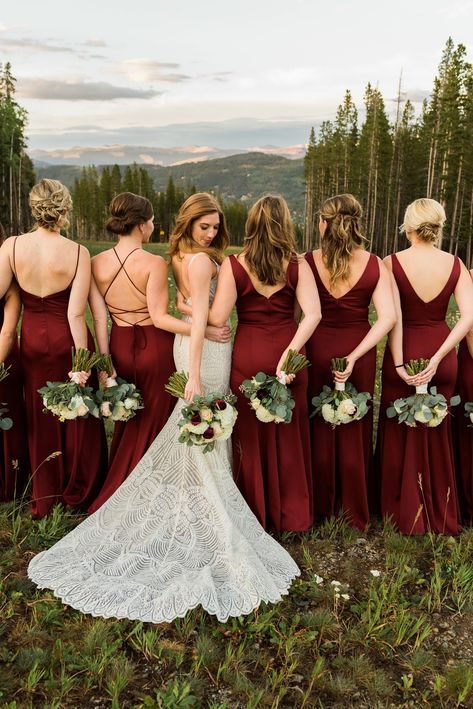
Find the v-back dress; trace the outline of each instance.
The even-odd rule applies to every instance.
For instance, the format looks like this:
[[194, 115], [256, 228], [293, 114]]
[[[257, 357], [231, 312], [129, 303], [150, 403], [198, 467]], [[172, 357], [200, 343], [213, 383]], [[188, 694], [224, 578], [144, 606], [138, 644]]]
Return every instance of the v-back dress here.
[[[199, 605], [223, 622], [230, 617], [249, 613], [263, 601], [277, 602], [287, 592], [292, 580], [300, 571], [288, 553], [270, 536], [266, 534], [246, 504], [232, 478], [228, 441], [218, 441], [211, 452], [203, 453], [201, 447], [178, 443], [178, 422], [184, 402], [179, 400], [170, 418], [140, 462], [123, 483], [102, 507], [51, 548], [37, 555], [29, 564], [28, 575], [40, 587], [50, 589], [67, 604], [83, 612], [102, 617], [128, 618], [156, 623], [169, 622]], [[231, 343], [220, 343], [204, 340], [201, 364], [201, 380], [204, 392], [228, 392], [231, 352]], [[189, 371], [189, 336], [175, 335], [174, 360], [178, 370]], [[215, 290], [216, 278], [211, 281], [211, 299]]]
[[[107, 466], [107, 446], [102, 422], [92, 416], [62, 422], [50, 412], [43, 413], [43, 402], [38, 390], [48, 382], [67, 381], [71, 365], [71, 350], [74, 344], [67, 316], [71, 287], [77, 271], [80, 249], [78, 244], [76, 268], [70, 285], [63, 290], [41, 297], [28, 292], [21, 286], [21, 275], [17, 271], [15, 261], [16, 236], [13, 248], [13, 260], [14, 270], [24, 308], [21, 328], [20, 349], [25, 391], [28, 433], [28, 441], [32, 478], [32, 515], [38, 518], [48, 516], [55, 504], [59, 503], [83, 509], [94, 499], [103, 481]], [[95, 347], [92, 335], [88, 331], [88, 348], [93, 351]], [[91, 386], [99, 386], [93, 373], [89, 380]]]
[[236, 303], [238, 322], [233, 351], [230, 385], [237, 397], [238, 416], [232, 436], [235, 480], [246, 501], [263, 526], [272, 531], [306, 531], [313, 522], [309, 424], [307, 402], [307, 370], [300, 371], [289, 387], [296, 403], [291, 423], [263, 423], [258, 420], [247, 399], [239, 390], [240, 384], [260, 371], [274, 375], [279, 359], [293, 337], [298, 326], [294, 318], [298, 277], [298, 263], [292, 260], [287, 267], [287, 283], [268, 298], [257, 292], [246, 270], [235, 256], [229, 256], [238, 294]]
[[[110, 337], [110, 351], [117, 374], [125, 380], [136, 385], [143, 395], [144, 408], [137, 411], [135, 416], [127, 422], [116, 422], [110, 450], [108, 474], [101, 492], [90, 507], [88, 512], [94, 512], [114, 493], [141, 459], [167, 421], [175, 405], [175, 399], [165, 391], [164, 387], [174, 370], [173, 349], [174, 335], [151, 324], [143, 325], [150, 317], [146, 303], [132, 311], [118, 307], [115, 299], [107, 298], [111, 287], [120, 278], [126, 278], [137, 292], [146, 298], [146, 294], [137, 287], [126, 268], [126, 261], [137, 248], [129, 253], [123, 261], [119, 258], [117, 251], [113, 249], [119, 263], [117, 271], [104, 292], [104, 298], [112, 319], [112, 327]], [[135, 323], [129, 321], [131, 315], [141, 315], [140, 319]]]
[[[419, 425], [415, 428], [386, 417], [386, 410], [396, 399], [414, 394], [415, 388], [407, 384], [397, 375], [390, 348], [386, 347], [382, 371], [382, 392], [376, 458], [381, 472], [381, 510], [384, 517], [390, 517], [397, 528], [404, 534], [416, 534], [430, 531], [454, 535], [459, 532], [460, 524], [452, 442], [451, 417], [447, 416], [439, 426], [431, 428]], [[415, 291], [397, 257], [392, 254], [392, 271], [400, 293], [403, 331], [403, 362], [418, 358], [429, 358], [435, 353], [448, 336], [449, 328], [445, 320], [448, 306], [461, 272], [459, 259], [455, 257], [447, 282], [438, 295], [426, 303]], [[457, 372], [457, 354], [453, 349], [443, 358], [429, 387], [434, 386], [448, 401], [454, 394]], [[453, 409], [453, 415], [462, 415]]]
[[[317, 520], [324, 520], [343, 511], [349, 524], [363, 529], [369, 520], [368, 499], [368, 483], [371, 473], [373, 457], [373, 415], [371, 405], [369, 412], [359, 421], [340, 425], [334, 428], [317, 415], [311, 421], [312, 460], [315, 514]], [[331, 360], [335, 357], [344, 357], [356, 348], [370, 330], [368, 315], [372, 295], [378, 283], [380, 272], [378, 260], [375, 255], [370, 255], [364, 270], [356, 284], [342, 297], [336, 298], [327, 290], [321, 278], [312, 252], [308, 252], [305, 257], [314, 274], [320, 297], [322, 316], [321, 322], [306, 345], [307, 355], [312, 365], [309, 369], [309, 402], [322, 391], [324, 385], [333, 387], [333, 376], [331, 370]], [[349, 380], [359, 392], [369, 392], [373, 397], [376, 369], [376, 346], [357, 361]]]

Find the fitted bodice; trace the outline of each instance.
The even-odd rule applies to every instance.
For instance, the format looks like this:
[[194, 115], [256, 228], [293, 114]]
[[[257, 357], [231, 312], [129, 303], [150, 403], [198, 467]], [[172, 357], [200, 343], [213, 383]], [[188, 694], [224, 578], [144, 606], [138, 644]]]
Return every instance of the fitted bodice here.
[[67, 320], [67, 313], [71, 289], [70, 287], [43, 297], [32, 294], [20, 287], [20, 295], [22, 303], [24, 307], [24, 315], [46, 314], [49, 316], [61, 319]]

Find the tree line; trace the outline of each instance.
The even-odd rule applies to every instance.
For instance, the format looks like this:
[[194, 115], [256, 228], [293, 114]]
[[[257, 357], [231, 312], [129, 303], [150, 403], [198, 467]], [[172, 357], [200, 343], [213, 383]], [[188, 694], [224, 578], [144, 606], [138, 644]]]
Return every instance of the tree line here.
[[447, 216], [442, 248], [460, 256], [470, 265], [472, 258], [473, 212], [473, 67], [466, 60], [466, 48], [461, 44], [456, 46], [450, 37], [445, 46], [429, 100], [424, 100], [421, 113], [416, 117], [411, 101], [403, 99], [400, 78], [394, 122], [388, 118], [383, 97], [378, 88], [368, 83], [364, 97], [365, 114], [361, 127], [351, 93], [348, 89], [334, 119], [323, 122], [317, 134], [312, 129], [304, 162], [306, 188], [303, 249], [312, 248], [317, 241], [317, 210], [324, 199], [333, 194], [351, 191], [364, 206], [366, 232], [371, 249], [379, 255], [384, 256], [401, 248], [399, 230], [406, 206], [415, 198], [425, 196], [438, 200], [445, 208]]

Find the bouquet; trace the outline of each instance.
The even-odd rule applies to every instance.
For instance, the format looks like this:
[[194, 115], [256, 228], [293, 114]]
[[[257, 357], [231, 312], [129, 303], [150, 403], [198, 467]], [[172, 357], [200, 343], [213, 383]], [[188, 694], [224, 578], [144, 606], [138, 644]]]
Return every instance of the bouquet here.
[[112, 377], [113, 369], [110, 355], [103, 355], [96, 364], [97, 369], [106, 372], [108, 376], [104, 386], [96, 392], [95, 397], [101, 418], [107, 418], [113, 421], [127, 421], [136, 415], [136, 411], [144, 408], [142, 394], [133, 383], [129, 383], [119, 377]]
[[50, 412], [59, 417], [61, 421], [74, 419], [80, 417], [86, 417], [90, 414], [99, 418], [99, 411], [94, 396], [92, 388], [88, 386], [80, 386], [78, 375], [80, 371], [90, 371], [96, 365], [100, 358], [96, 353], [91, 353], [88, 349], [82, 348], [76, 349], [72, 347], [72, 372], [69, 382], [47, 382], [45, 387], [37, 390], [43, 396], [44, 413]]
[[[354, 385], [349, 382], [341, 382], [335, 381], [333, 390], [328, 385], [324, 385], [322, 391], [319, 395], [312, 398], [312, 403], [314, 407], [311, 417], [317, 415], [321, 416], [326, 422], [331, 424], [332, 428], [338, 425], [345, 424], [359, 420], [365, 416], [369, 409], [368, 402], [371, 398], [370, 392], [358, 392]], [[331, 367], [332, 371], [343, 372], [346, 368], [348, 363], [346, 358], [333, 358], [331, 361]]]
[[[418, 423], [432, 428], [440, 425], [449, 412], [448, 407], [458, 405], [460, 401], [460, 396], [453, 396], [448, 403], [443, 394], [438, 394], [436, 387], [432, 386], [429, 391], [426, 383], [415, 387], [416, 391], [413, 395], [395, 400], [392, 406], [387, 409], [386, 413], [389, 419], [398, 416], [398, 423], [404, 423], [411, 427], [417, 427]], [[405, 366], [406, 370], [411, 376], [415, 376], [427, 367], [429, 360], [421, 359], [411, 359]]]
[[[12, 427], [13, 423], [12, 418], [2, 416], [9, 411], [5, 403], [0, 405], [0, 430], [8, 430]], [[11, 366], [5, 367], [5, 365], [2, 361], [0, 364], [0, 382], [4, 380], [9, 374], [9, 370]]]
[[473, 402], [466, 402], [464, 406], [465, 412], [465, 416], [470, 419], [471, 424], [472, 425], [468, 427], [473, 427]]
[[249, 401], [250, 405], [254, 410], [257, 418], [260, 422], [290, 423], [292, 419], [292, 411], [296, 405], [290, 390], [284, 382], [286, 374], [296, 374], [311, 364], [306, 357], [294, 350], [289, 350], [282, 368], [282, 373], [280, 378], [260, 372], [248, 380], [244, 380], [240, 386], [240, 390]]
[[[204, 396], [195, 396], [192, 402], [182, 408], [181, 417], [178, 422], [180, 433], [178, 438], [179, 442], [189, 445], [203, 446], [203, 453], [212, 451], [216, 441], [222, 441], [228, 439], [231, 435], [234, 423], [237, 417], [237, 412], [235, 408], [236, 396], [230, 393], [223, 396], [214, 393]], [[188, 381], [188, 375], [184, 372], [175, 372], [170, 378], [165, 390], [172, 395], [178, 398], [184, 398], [185, 387]]]

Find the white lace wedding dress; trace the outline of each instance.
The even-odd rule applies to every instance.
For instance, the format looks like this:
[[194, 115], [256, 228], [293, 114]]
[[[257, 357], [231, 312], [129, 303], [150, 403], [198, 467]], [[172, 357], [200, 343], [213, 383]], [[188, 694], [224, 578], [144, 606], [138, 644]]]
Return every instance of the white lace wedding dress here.
[[[228, 442], [217, 442], [213, 451], [205, 454], [197, 447], [178, 443], [178, 421], [183, 402], [179, 400], [170, 418], [147, 452], [123, 484], [103, 506], [52, 547], [33, 558], [28, 567], [28, 576], [41, 588], [49, 589], [66, 604], [92, 616], [122, 618], [160, 623], [184, 616], [188, 610], [200, 605], [224, 623], [230, 616], [248, 614], [262, 602], [278, 602], [300, 571], [293, 559], [261, 526], [243, 499], [232, 478]], [[202, 355], [201, 378], [205, 392], [228, 392], [232, 345], [205, 341]], [[176, 336], [174, 350], [176, 369], [188, 371], [188, 337]], [[214, 278], [211, 291], [216, 290]]]

